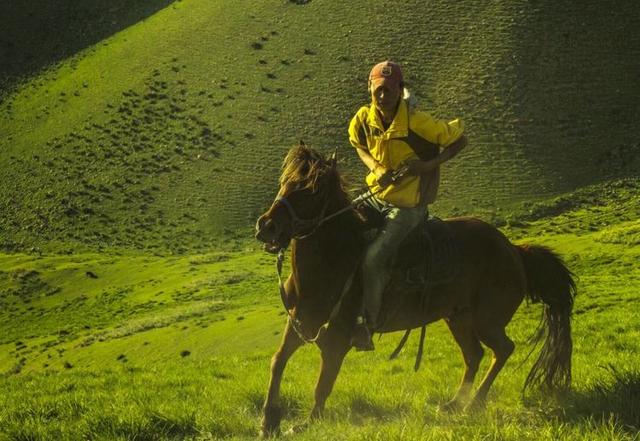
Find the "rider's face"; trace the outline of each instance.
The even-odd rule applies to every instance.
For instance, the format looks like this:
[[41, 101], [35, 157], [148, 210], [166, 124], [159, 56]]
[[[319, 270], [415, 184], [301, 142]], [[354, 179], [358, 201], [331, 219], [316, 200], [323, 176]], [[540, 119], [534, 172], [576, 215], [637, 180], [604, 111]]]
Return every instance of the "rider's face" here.
[[395, 112], [401, 92], [401, 88], [399, 85], [392, 83], [383, 83], [371, 89], [372, 101], [378, 110], [385, 113]]

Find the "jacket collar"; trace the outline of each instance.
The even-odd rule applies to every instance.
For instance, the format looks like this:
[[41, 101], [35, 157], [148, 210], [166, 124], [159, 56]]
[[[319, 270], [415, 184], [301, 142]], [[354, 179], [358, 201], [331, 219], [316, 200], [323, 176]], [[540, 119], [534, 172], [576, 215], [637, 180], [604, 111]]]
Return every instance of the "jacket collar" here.
[[367, 121], [370, 127], [375, 127], [381, 132], [383, 132], [386, 139], [393, 138], [404, 137], [408, 136], [409, 124], [409, 119], [408, 106], [405, 100], [401, 99], [397, 112], [389, 128], [385, 131], [380, 115], [372, 103], [369, 107], [369, 111]]

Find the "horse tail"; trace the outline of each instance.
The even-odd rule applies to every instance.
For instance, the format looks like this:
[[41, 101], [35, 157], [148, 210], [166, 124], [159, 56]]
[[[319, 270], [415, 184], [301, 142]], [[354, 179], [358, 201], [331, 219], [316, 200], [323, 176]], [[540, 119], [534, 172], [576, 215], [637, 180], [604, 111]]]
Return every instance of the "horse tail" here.
[[517, 248], [523, 262], [527, 281], [527, 297], [534, 303], [542, 301], [544, 305], [543, 317], [532, 340], [536, 344], [545, 339], [539, 356], [528, 375], [524, 385], [524, 390], [533, 387], [554, 391], [568, 389], [571, 384], [571, 364], [572, 348], [571, 325], [570, 319], [576, 292], [576, 285], [572, 274], [560, 257], [547, 247], [532, 245], [518, 245]]

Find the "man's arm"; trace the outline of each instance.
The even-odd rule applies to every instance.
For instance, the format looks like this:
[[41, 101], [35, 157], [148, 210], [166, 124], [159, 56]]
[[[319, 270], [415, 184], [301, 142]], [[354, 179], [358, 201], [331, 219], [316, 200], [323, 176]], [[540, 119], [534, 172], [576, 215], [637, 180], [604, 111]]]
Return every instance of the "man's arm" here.
[[445, 162], [451, 159], [464, 149], [468, 143], [466, 136], [462, 135], [458, 140], [448, 146], [437, 156], [433, 159], [428, 161], [423, 161], [417, 160], [407, 161], [406, 166], [410, 175], [417, 175], [425, 173], [433, 170]]
[[378, 178], [384, 175], [387, 171], [387, 169], [375, 160], [368, 151], [362, 148], [356, 148], [358, 155], [362, 161], [370, 171], [374, 173]]

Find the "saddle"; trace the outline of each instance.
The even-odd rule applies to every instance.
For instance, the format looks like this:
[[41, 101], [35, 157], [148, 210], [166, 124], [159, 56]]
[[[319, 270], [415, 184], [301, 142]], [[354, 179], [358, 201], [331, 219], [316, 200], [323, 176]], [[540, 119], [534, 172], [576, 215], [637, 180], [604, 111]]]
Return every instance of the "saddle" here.
[[[390, 295], [390, 287], [420, 292], [420, 308], [428, 308], [429, 298], [433, 287], [452, 281], [461, 271], [460, 249], [450, 226], [444, 221], [438, 218], [430, 218], [426, 217], [414, 229], [401, 244], [398, 249], [397, 255], [393, 257], [391, 278], [384, 296]], [[362, 207], [361, 214], [365, 220], [366, 236], [371, 242], [376, 236], [383, 226], [384, 218], [376, 211], [368, 207]], [[426, 325], [422, 325], [418, 350], [414, 367], [415, 372], [419, 369], [423, 353]], [[396, 358], [408, 339], [411, 329], [407, 329], [399, 344], [391, 355], [390, 360]], [[388, 318], [389, 311], [382, 309], [379, 314], [378, 320], [384, 323]]]
[[[429, 218], [425, 218], [404, 240], [398, 249], [397, 255], [392, 258], [392, 272], [390, 285], [430, 286], [450, 282], [460, 273], [460, 251], [450, 227], [442, 220], [435, 217]], [[382, 227], [384, 219], [374, 210], [365, 210], [362, 214], [366, 221], [366, 238], [371, 241], [375, 238]]]
[[460, 270], [459, 249], [450, 227], [442, 220], [438, 218], [426, 218], [413, 230], [400, 246], [398, 253], [394, 260], [392, 280], [398, 278], [400, 283], [403, 274], [405, 283], [422, 286], [427, 285], [436, 285], [449, 282], [457, 276]]

